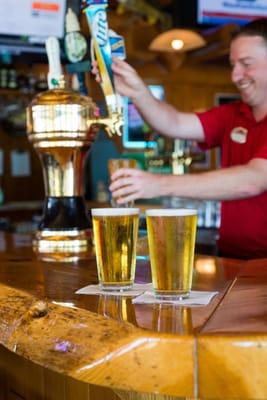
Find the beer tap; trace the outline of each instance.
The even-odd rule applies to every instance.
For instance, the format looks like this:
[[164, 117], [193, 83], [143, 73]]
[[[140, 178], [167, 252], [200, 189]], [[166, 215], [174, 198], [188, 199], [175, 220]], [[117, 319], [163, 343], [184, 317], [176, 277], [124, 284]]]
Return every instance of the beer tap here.
[[188, 154], [188, 151], [186, 147], [186, 140], [176, 139], [174, 142], [174, 150], [172, 153], [172, 173], [175, 175], [181, 175], [186, 173], [193, 160], [193, 159], [192, 155]]
[[124, 118], [123, 117], [123, 99], [115, 90], [112, 71], [111, 69], [112, 59], [112, 47], [109, 41], [112, 41], [114, 46], [116, 49], [116, 56], [123, 58], [125, 58], [125, 52], [123, 38], [112, 31], [108, 29], [106, 9], [108, 4], [108, 0], [82, 0], [82, 7], [84, 13], [85, 13], [91, 34], [91, 58], [92, 60], [96, 59], [99, 67], [99, 71], [101, 79], [101, 85], [107, 105], [108, 118], [99, 118], [97, 123], [102, 125], [108, 134], [110, 136], [117, 135], [121, 136], [122, 134]]

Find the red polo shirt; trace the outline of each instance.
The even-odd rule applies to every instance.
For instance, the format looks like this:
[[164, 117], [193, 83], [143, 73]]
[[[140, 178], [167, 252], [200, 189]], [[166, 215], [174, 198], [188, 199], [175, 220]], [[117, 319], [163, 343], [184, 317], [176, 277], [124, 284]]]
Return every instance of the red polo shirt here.
[[[214, 108], [206, 112], [197, 114], [201, 122], [204, 129], [206, 142], [200, 146], [206, 149], [218, 146], [221, 147], [222, 155], [221, 163], [222, 167], [228, 167], [245, 164], [254, 158], [262, 158], [267, 159], [267, 116], [259, 122], [256, 122], [249, 106], [240, 101]], [[218, 245], [223, 254], [238, 258], [254, 258], [267, 257], [267, 191], [259, 195], [245, 199], [240, 200], [222, 201], [220, 236]], [[232, 133], [235, 128], [242, 128], [241, 131], [244, 132], [244, 143], [240, 143]]]

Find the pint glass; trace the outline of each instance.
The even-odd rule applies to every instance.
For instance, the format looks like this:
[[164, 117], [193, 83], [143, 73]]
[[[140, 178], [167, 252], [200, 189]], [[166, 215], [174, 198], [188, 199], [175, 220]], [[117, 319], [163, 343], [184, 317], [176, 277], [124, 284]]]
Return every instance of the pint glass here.
[[135, 208], [100, 208], [98, 209], [92, 209], [92, 214], [94, 238], [96, 253], [96, 257], [99, 283], [103, 290], [110, 291], [118, 291], [130, 289], [134, 281], [136, 262], [136, 250], [138, 231], [139, 209]]
[[[136, 168], [137, 166], [137, 161], [134, 159], [124, 159], [120, 158], [122, 159], [109, 159], [108, 162], [108, 167], [109, 179], [113, 173], [117, 170], [123, 168]], [[127, 203], [121, 204], [118, 205], [117, 202], [115, 198], [111, 198], [111, 203], [112, 207], [133, 207], [134, 203], [133, 201]]]
[[197, 221], [197, 211], [188, 209], [152, 209], [146, 211], [146, 216], [148, 236], [149, 250], [151, 264], [152, 280], [154, 291], [157, 298], [162, 299], [176, 299], [188, 297], [191, 289], [193, 270], [194, 252]]

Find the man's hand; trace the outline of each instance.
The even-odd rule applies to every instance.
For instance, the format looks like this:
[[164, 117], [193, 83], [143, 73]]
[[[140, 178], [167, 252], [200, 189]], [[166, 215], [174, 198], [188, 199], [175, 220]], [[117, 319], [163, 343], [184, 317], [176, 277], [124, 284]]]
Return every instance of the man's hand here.
[[[149, 90], [135, 70], [126, 62], [115, 57], [113, 57], [111, 66], [112, 68], [114, 78], [115, 90], [120, 94], [127, 97], [131, 98], [133, 101], [141, 97], [145, 94], [151, 96]], [[95, 76], [96, 81], [101, 84], [101, 78], [96, 59], [92, 63], [92, 67], [91, 71]]]
[[99, 83], [101, 83], [101, 78], [99, 72], [98, 65], [96, 60], [95, 60], [93, 61], [92, 62], [92, 66], [91, 71], [94, 76], [95, 74], [95, 80]]
[[111, 190], [113, 198], [116, 198], [117, 203], [120, 204], [141, 198], [151, 198], [156, 197], [162, 195], [161, 192], [162, 188], [161, 187], [164, 179], [164, 175], [159, 175], [139, 170], [140, 169], [132, 169], [124, 168], [116, 171], [111, 177], [112, 182], [109, 188]]
[[112, 70], [114, 74], [114, 79], [115, 87], [116, 91], [123, 96], [129, 97], [132, 101], [136, 102], [141, 97], [144, 95], [151, 95], [147, 87], [143, 81], [134, 68], [124, 61], [114, 57], [112, 65]]

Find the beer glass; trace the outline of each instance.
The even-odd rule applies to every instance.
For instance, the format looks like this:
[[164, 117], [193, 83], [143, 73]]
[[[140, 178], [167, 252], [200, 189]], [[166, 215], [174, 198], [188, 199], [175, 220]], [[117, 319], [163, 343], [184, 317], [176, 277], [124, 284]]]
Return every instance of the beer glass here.
[[[136, 168], [137, 166], [137, 161], [134, 159], [126, 159], [120, 158], [122, 159], [109, 159], [108, 162], [108, 170], [110, 181], [111, 179], [111, 175], [117, 170], [121, 168]], [[134, 203], [133, 201], [127, 203], [121, 204], [117, 204], [117, 202], [115, 198], [111, 198], [111, 203], [112, 207], [133, 207]]]
[[92, 215], [94, 239], [96, 252], [96, 257], [99, 283], [103, 291], [119, 291], [131, 289], [134, 281], [136, 262], [136, 250], [138, 231], [139, 213], [139, 209], [135, 208], [101, 208], [97, 209], [92, 209]]
[[180, 299], [188, 297], [191, 289], [192, 283], [194, 252], [197, 221], [197, 210], [183, 209], [152, 209], [146, 211], [147, 228], [153, 287], [156, 297], [163, 300], [171, 300]]

